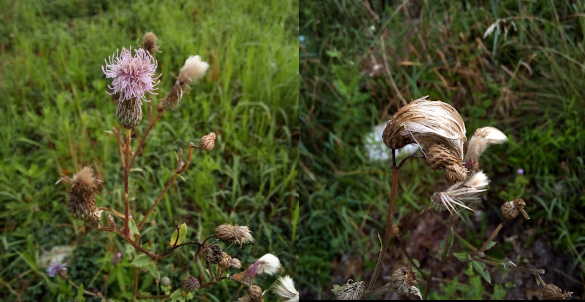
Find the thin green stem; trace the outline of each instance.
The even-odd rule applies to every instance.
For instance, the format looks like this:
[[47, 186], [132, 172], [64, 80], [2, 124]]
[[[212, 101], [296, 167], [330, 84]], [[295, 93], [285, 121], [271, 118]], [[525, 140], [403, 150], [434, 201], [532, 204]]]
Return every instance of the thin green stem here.
[[124, 168], [124, 174], [125, 208], [125, 224], [124, 233], [127, 238], [129, 235], [129, 202], [128, 183], [130, 167], [129, 163], [131, 146], [130, 145], [131, 135], [132, 129], [126, 129], [126, 152]]

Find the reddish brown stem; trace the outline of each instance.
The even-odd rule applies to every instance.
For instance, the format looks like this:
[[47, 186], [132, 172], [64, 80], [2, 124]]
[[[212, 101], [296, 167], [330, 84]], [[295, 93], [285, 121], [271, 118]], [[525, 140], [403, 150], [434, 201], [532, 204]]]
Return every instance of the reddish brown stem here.
[[158, 114], [154, 121], [150, 122], [149, 126], [140, 141], [135, 153], [134, 154], [130, 162], [130, 166], [132, 166], [134, 162], [136, 157], [141, 151], [146, 141], [146, 139], [149, 133], [160, 118], [161, 118], [165, 111], [163, 110], [158, 113]]
[[129, 193], [128, 186], [130, 166], [129, 161], [130, 157], [130, 153], [131, 145], [130, 147], [131, 134], [132, 130], [126, 129], [126, 153], [124, 169], [124, 180], [125, 202], [125, 224], [124, 233], [126, 237], [129, 237]]

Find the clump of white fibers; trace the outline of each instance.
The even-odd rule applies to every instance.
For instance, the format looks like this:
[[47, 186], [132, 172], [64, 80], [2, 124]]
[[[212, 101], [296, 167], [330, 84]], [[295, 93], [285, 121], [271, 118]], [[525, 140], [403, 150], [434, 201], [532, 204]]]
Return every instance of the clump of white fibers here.
[[259, 263], [257, 273], [264, 274], [272, 275], [277, 272], [278, 272], [278, 270], [281, 266], [281, 264], [278, 258], [272, 254], [268, 253], [263, 256], [256, 261]]
[[452, 214], [461, 215], [455, 206], [459, 206], [470, 211], [475, 211], [464, 203], [464, 201], [476, 199], [479, 193], [486, 191], [486, 187], [489, 183], [489, 180], [485, 174], [481, 171], [472, 175], [464, 181], [456, 183], [444, 192], [435, 192], [431, 198], [432, 205], [435, 210], [442, 210], [447, 209]]
[[299, 302], [299, 292], [295, 288], [293, 279], [288, 275], [283, 277], [279, 277], [277, 281], [277, 285], [274, 287], [273, 292], [277, 295], [281, 296], [281, 297], [287, 299], [282, 302]]
[[200, 55], [195, 56], [191, 56], [186, 60], [184, 65], [181, 70], [176, 83], [183, 83], [188, 85], [195, 80], [204, 75], [209, 67], [209, 63], [202, 61]]
[[507, 136], [502, 132], [496, 128], [492, 127], [484, 127], [476, 130], [469, 142], [466, 155], [465, 156], [465, 161], [471, 160], [476, 162], [490, 144], [502, 144], [508, 140]]

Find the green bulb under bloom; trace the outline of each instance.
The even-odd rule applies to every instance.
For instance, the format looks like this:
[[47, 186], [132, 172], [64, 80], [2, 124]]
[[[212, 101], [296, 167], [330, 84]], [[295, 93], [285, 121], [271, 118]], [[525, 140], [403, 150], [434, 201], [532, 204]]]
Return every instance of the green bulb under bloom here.
[[118, 107], [116, 113], [116, 117], [120, 125], [126, 129], [132, 129], [140, 123], [142, 119], [142, 109], [140, 100], [126, 100], [118, 103]]

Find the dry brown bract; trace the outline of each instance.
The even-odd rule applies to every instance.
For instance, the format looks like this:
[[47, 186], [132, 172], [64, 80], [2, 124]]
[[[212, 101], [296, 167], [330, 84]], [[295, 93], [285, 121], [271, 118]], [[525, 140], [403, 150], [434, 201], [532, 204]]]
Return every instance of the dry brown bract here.
[[425, 150], [436, 144], [443, 145], [451, 151], [459, 160], [463, 160], [463, 145], [466, 140], [466, 131], [464, 121], [458, 112], [449, 104], [439, 101], [429, 101], [427, 96], [415, 100], [401, 108], [397, 112], [388, 123], [383, 133], [383, 141], [390, 149], [398, 149], [408, 144], [417, 143]]

